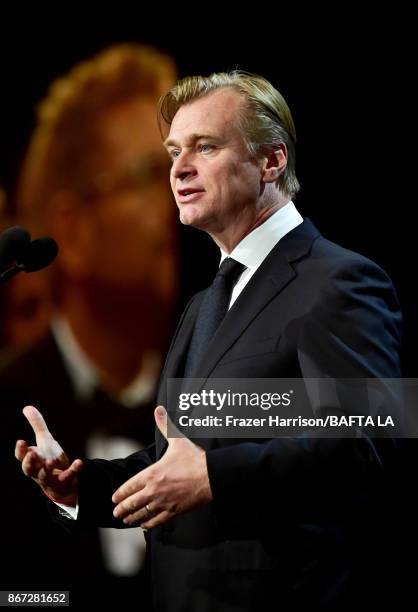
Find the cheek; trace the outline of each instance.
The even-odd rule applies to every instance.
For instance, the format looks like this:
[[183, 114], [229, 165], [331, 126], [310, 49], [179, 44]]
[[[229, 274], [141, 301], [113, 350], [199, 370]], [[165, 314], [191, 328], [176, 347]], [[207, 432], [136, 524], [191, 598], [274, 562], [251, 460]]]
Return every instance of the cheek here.
[[254, 200], [258, 198], [260, 193], [260, 174], [258, 169], [252, 164], [244, 163], [237, 166], [233, 182], [236, 190], [240, 193], [243, 198], [247, 200]]
[[176, 178], [174, 177], [172, 172], [171, 171], [169, 176], [170, 182], [170, 186], [173, 193], [175, 193], [175, 190]]
[[239, 186], [247, 183], [248, 181], [253, 180], [254, 172], [254, 168], [245, 161], [241, 160], [238, 156], [228, 160], [228, 162], [220, 164], [215, 170], [214, 177], [219, 185], [227, 186], [232, 186], [236, 189]]
[[237, 165], [233, 165], [229, 167], [221, 169], [217, 176], [217, 179], [213, 186], [217, 197], [216, 199], [220, 201], [227, 202], [231, 201], [237, 204], [242, 195], [247, 189], [245, 178]]

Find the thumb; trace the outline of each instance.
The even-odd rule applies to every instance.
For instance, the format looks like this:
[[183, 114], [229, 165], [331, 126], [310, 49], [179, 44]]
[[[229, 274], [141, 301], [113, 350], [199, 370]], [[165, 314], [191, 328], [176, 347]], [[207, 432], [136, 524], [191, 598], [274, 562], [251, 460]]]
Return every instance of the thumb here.
[[155, 421], [157, 426], [159, 430], [166, 440], [170, 442], [170, 440], [180, 438], [186, 437], [178, 430], [169, 417], [166, 410], [163, 406], [159, 406], [154, 410]]
[[23, 413], [29, 422], [35, 434], [36, 438], [37, 445], [43, 442], [49, 441], [53, 439], [53, 437], [49, 430], [43, 417], [41, 413], [33, 406], [27, 406], [23, 409]]
[[155, 421], [158, 428], [160, 432], [166, 440], [168, 439], [167, 430], [167, 412], [163, 406], [157, 406], [154, 412]]

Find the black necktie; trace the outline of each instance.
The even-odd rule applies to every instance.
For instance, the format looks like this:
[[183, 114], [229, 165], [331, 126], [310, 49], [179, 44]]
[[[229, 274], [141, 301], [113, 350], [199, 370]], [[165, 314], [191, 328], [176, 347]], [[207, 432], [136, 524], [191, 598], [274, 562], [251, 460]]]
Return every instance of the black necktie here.
[[184, 377], [192, 378], [203, 358], [206, 350], [216, 331], [227, 312], [234, 284], [238, 277], [244, 270], [245, 266], [231, 258], [226, 258], [221, 265], [213, 282], [206, 292], [201, 304], [190, 344], [184, 373]]

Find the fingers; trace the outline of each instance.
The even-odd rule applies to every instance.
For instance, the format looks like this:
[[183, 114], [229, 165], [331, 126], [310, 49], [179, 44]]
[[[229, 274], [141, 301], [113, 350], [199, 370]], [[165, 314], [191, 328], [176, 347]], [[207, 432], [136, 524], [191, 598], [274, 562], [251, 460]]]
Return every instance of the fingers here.
[[167, 522], [171, 517], [172, 519], [173, 514], [165, 510], [161, 512], [143, 522], [140, 523], [141, 528], [146, 529], [150, 529], [163, 524]]
[[126, 515], [123, 519], [123, 523], [129, 527], [140, 524], [141, 527], [145, 529], [151, 528], [164, 523], [174, 516], [175, 512], [164, 509], [157, 499], [149, 500], [146, 504], [144, 495], [140, 500], [138, 496], [133, 496], [118, 506], [119, 510], [116, 517], [121, 518]]
[[125, 499], [114, 508], [113, 514], [115, 518], [121, 518], [125, 517], [138, 511], [138, 509], [143, 509], [146, 503], [150, 502], [149, 496], [144, 493], [144, 491], [140, 491], [130, 496]]
[[42, 458], [38, 456], [36, 452], [29, 450], [24, 457], [22, 463], [22, 469], [25, 475], [32, 478], [38, 478], [41, 470], [45, 467], [45, 462]]
[[41, 413], [34, 406], [26, 406], [22, 411], [32, 427], [36, 437], [36, 443], [38, 448], [38, 452], [46, 459], [60, 459], [65, 454], [60, 446], [49, 431], [45, 421]]
[[118, 503], [124, 500], [128, 497], [143, 490], [145, 487], [145, 482], [147, 478], [148, 470], [150, 470], [152, 466], [148, 468], [137, 474], [124, 483], [120, 488], [116, 490], [112, 497], [113, 503]]
[[76, 459], [67, 469], [61, 472], [58, 476], [58, 480], [62, 483], [66, 482], [73, 479], [81, 470], [83, 467], [83, 463], [80, 459]]
[[35, 407], [31, 406], [27, 406], [23, 409], [23, 413], [29, 422], [35, 434], [37, 443], [38, 445], [43, 442], [47, 440], [54, 439], [49, 431], [45, 421], [42, 415]]
[[142, 529], [149, 529], [165, 523], [174, 516], [174, 513], [162, 508], [156, 508], [155, 500], [147, 505], [149, 507], [144, 507], [130, 514], [122, 520], [127, 527], [131, 527], [139, 524]]
[[22, 462], [25, 456], [28, 451], [28, 446], [25, 440], [19, 440], [16, 442], [15, 451], [15, 455], [16, 459]]

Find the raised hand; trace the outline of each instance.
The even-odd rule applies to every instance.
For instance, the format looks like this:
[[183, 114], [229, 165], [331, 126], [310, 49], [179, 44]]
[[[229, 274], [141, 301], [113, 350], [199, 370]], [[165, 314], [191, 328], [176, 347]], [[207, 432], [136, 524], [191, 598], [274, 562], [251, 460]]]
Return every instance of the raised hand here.
[[29, 446], [25, 440], [18, 440], [16, 444], [15, 453], [16, 458], [21, 461], [24, 474], [34, 480], [48, 496], [61, 503], [75, 506], [77, 502], [77, 473], [82, 469], [82, 461], [78, 458], [70, 464], [69, 459], [59, 444], [52, 436], [41, 413], [34, 406], [26, 406], [23, 411], [35, 434], [36, 440], [36, 446]]
[[208, 503], [213, 499], [207, 469], [205, 451], [184, 436], [168, 438], [167, 428], [168, 417], [164, 408], [160, 406], [154, 411], [156, 424], [161, 432], [168, 441], [168, 449], [161, 459], [149, 467], [141, 471], [126, 482], [113, 494], [112, 501], [117, 504], [114, 510], [114, 516], [122, 519], [125, 524], [129, 526], [139, 524], [144, 528], [151, 528], [166, 522], [174, 516], [191, 510]]

